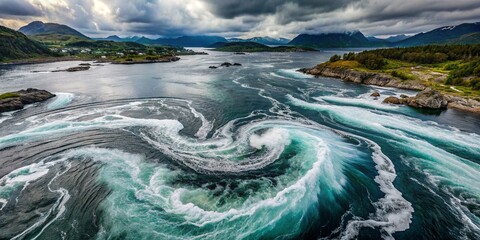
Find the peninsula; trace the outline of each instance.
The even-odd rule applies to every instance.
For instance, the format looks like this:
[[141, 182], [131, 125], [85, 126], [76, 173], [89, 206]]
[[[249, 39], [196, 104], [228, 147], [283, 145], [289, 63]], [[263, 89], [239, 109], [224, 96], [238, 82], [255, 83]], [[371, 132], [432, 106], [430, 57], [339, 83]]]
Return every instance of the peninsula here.
[[444, 46], [428, 46], [404, 48], [379, 49], [356, 53], [350, 52], [342, 56], [336, 55], [332, 56], [329, 61], [310, 68], [300, 69], [299, 71], [310, 75], [336, 78], [357, 83], [422, 91], [428, 91], [428, 95], [422, 92], [417, 97], [432, 97], [437, 99], [429, 104], [416, 104], [418, 99], [400, 99], [388, 98], [385, 102], [396, 104], [407, 104], [413, 107], [434, 108], [442, 108], [447, 107], [459, 109], [466, 111], [480, 113], [480, 45], [446, 45]]

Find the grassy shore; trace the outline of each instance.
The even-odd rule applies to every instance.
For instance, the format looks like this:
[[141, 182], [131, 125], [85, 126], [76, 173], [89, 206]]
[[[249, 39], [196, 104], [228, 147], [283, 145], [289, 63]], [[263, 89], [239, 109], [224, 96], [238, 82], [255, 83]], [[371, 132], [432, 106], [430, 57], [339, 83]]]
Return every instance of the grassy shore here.
[[[480, 100], [480, 90], [475, 89], [470, 86], [452, 85], [445, 84], [447, 79], [451, 73], [450, 66], [466, 64], [465, 61], [458, 60], [454, 61], [446, 61], [441, 63], [431, 64], [420, 64], [397, 60], [386, 59], [386, 64], [380, 69], [370, 69], [359, 62], [355, 60], [340, 60], [332, 62], [321, 63], [319, 66], [334, 68], [341, 68], [370, 73], [379, 73], [384, 74], [400, 81], [413, 81], [418, 83], [435, 89], [447, 94], [470, 98], [477, 100]], [[470, 79], [473, 77], [467, 78], [465, 79]]]

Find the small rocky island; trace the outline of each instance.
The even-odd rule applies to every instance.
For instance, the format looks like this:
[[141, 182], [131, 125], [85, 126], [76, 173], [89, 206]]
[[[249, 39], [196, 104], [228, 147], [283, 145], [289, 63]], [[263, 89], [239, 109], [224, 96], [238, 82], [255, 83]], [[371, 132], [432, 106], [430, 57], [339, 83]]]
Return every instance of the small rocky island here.
[[63, 70], [54, 70], [51, 72], [71, 72], [86, 71], [90, 69], [91, 65], [90, 63], [82, 63], [75, 67], [71, 67]]
[[0, 113], [18, 110], [23, 109], [25, 105], [36, 103], [45, 101], [56, 96], [56, 95], [49, 92], [45, 90], [41, 90], [32, 88], [27, 88], [29, 89], [6, 93], [0, 95]]

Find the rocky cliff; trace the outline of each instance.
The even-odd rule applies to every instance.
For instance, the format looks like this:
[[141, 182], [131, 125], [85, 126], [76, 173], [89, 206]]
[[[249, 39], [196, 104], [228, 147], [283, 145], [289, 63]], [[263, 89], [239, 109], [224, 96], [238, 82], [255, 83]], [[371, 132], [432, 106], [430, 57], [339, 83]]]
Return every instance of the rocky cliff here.
[[347, 81], [363, 84], [397, 88], [415, 90], [423, 90], [427, 87], [421, 83], [417, 81], [404, 81], [398, 80], [389, 76], [385, 74], [364, 72], [352, 70], [345, 68], [333, 68], [319, 65], [313, 68], [306, 68], [298, 70], [299, 71], [310, 75], [337, 78]]
[[319, 65], [312, 68], [306, 68], [298, 70], [298, 71], [318, 77], [322, 76], [325, 77], [338, 78], [343, 80], [361, 84], [373, 85], [380, 86], [421, 91], [415, 97], [409, 98], [403, 98], [389, 97], [385, 99], [384, 103], [397, 104], [405, 104], [417, 108], [427, 108], [440, 109], [448, 107], [470, 112], [480, 113], [480, 102], [473, 99], [469, 99], [453, 95], [443, 94], [426, 86], [422, 83], [418, 81], [402, 81], [386, 74], [378, 73], [372, 73], [353, 70], [345, 68], [335, 68]]

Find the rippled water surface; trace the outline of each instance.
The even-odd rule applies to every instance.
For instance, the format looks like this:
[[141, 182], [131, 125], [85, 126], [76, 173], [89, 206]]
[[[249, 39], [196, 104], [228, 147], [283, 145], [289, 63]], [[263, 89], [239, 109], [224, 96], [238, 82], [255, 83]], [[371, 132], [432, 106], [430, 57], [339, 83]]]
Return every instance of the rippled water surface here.
[[[315, 53], [256, 53], [244, 55], [211, 52], [205, 56], [188, 56], [175, 63], [124, 66], [114, 65], [94, 66], [90, 71], [70, 73], [51, 73], [52, 70], [75, 66], [75, 62], [0, 67], [0, 93], [30, 87], [45, 89], [58, 94], [55, 98], [20, 111], [2, 115], [0, 119], [0, 239], [382, 239], [480, 239], [480, 116], [450, 110], [439, 112], [422, 112], [406, 107], [380, 104], [388, 95], [415, 94], [414, 92], [346, 83], [335, 79], [315, 78], [296, 72], [298, 68], [313, 66], [337, 52], [328, 51]], [[242, 67], [208, 69], [209, 65], [218, 65], [226, 61], [243, 63]], [[380, 100], [369, 97], [374, 90], [382, 93]]]

